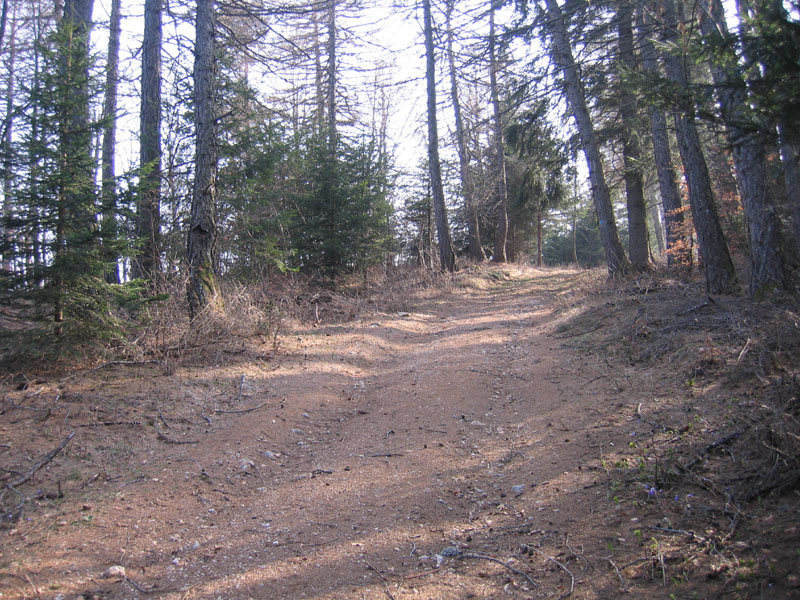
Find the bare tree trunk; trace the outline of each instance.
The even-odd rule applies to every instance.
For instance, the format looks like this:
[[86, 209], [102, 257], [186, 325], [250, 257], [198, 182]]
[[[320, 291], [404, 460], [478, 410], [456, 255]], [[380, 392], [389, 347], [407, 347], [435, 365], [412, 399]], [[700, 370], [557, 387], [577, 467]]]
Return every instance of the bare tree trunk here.
[[490, 86], [490, 92], [493, 111], [493, 124], [495, 163], [495, 180], [494, 199], [496, 207], [496, 228], [492, 261], [497, 262], [507, 262], [506, 248], [508, 233], [508, 214], [507, 210], [508, 200], [506, 168], [504, 152], [502, 116], [501, 111], [497, 78], [498, 62], [496, 47], [495, 15], [496, 5], [496, 0], [490, 0], [489, 56]]
[[447, 50], [450, 75], [451, 95], [454, 111], [456, 142], [462, 191], [467, 219], [468, 237], [468, 249], [470, 258], [477, 261], [482, 261], [486, 259], [481, 241], [478, 214], [471, 177], [466, 137], [458, 90], [455, 60], [453, 48], [453, 33], [451, 21], [451, 14], [456, 0], [447, 0], [446, 26], [447, 30]]
[[[776, 289], [788, 289], [784, 270], [780, 224], [772, 199], [767, 194], [765, 151], [763, 141], [760, 135], [747, 129], [747, 88], [744, 79], [735, 66], [724, 68], [712, 62], [710, 66], [718, 97], [722, 116], [732, 148], [732, 152], [740, 194], [747, 220], [751, 260], [750, 289], [751, 298], [759, 299]], [[704, 35], [724, 43], [729, 37], [721, 0], [708, 0], [707, 10], [700, 11], [701, 29]], [[730, 64], [737, 64], [733, 55]]]
[[[667, 248], [673, 250], [667, 254], [667, 265], [674, 263], [673, 253], [681, 241], [679, 232], [684, 220], [677, 176], [673, 165], [666, 119], [663, 113], [657, 106], [653, 105], [649, 109], [650, 130], [660, 194], [664, 217], [664, 223]], [[641, 54], [644, 68], [650, 75], [657, 75], [659, 71], [658, 59], [650, 37], [652, 26], [646, 23], [643, 10], [640, 10], [637, 21]], [[686, 256], [678, 255], [677, 260], [678, 264], [682, 263]]]
[[423, 0], [425, 46], [426, 50], [427, 110], [428, 114], [428, 154], [432, 193], [440, 255], [440, 269], [453, 272], [457, 269], [453, 245], [451, 239], [445, 204], [438, 148], [438, 133], [436, 111], [436, 90], [434, 49], [430, 0]]
[[160, 245], [161, 160], [161, 56], [162, 28], [161, 24], [162, 0], [145, 0], [145, 22], [142, 55], [142, 93], [140, 131], [140, 167], [141, 171], [137, 217], [137, 233], [142, 245], [132, 265], [132, 277], [146, 277], [152, 281], [155, 274], [161, 272]]
[[314, 120], [316, 133], [321, 136], [324, 130], [325, 114], [324, 71], [322, 65], [322, 40], [320, 32], [319, 19], [319, 13], [315, 9], [312, 13], [314, 37], [315, 90], [316, 112]]
[[326, 108], [328, 121], [327, 132], [328, 137], [329, 153], [333, 159], [336, 155], [336, 146], [338, 141], [337, 132], [336, 95], [337, 71], [337, 38], [335, 4], [335, 0], [329, 0], [328, 10], [327, 17], [328, 15], [327, 50], [328, 57], [327, 72], [328, 77], [327, 96], [327, 104]]
[[660, 216], [659, 205], [653, 186], [648, 186], [647, 191], [648, 199], [648, 203], [647, 207], [651, 222], [652, 222], [656, 240], [656, 244], [659, 255], [663, 257], [666, 251], [666, 245], [664, 228], [662, 226], [662, 221]]
[[[619, 95], [619, 106], [623, 129], [623, 146], [624, 178], [626, 191], [629, 231], [628, 253], [633, 269], [639, 271], [645, 271], [651, 268], [648, 249], [647, 218], [645, 203], [638, 126], [638, 102], [636, 96], [625, 82], [620, 82]], [[633, 15], [633, 7], [629, 0], [620, 0], [617, 11], [619, 58], [621, 67], [631, 73], [638, 70], [637, 62], [634, 54], [632, 21]]]
[[[2, 159], [3, 181], [3, 201], [2, 214], [7, 219], [12, 215], [12, 206], [13, 183], [14, 179], [12, 153], [11, 149], [13, 138], [14, 104], [16, 81], [15, 63], [16, 59], [16, 5], [11, 18], [11, 29], [9, 39], [9, 53], [7, 65], [8, 69], [6, 83], [6, 112], [4, 124], [5, 128], [3, 138], [0, 144], [0, 153]], [[4, 239], [1, 269], [3, 273], [9, 274], [13, 272], [12, 258], [14, 254], [14, 234], [9, 225], [5, 224], [2, 229]], [[8, 0], [4, 0], [2, 11], [2, 35], [0, 35], [0, 48], [5, 33], [8, 7]]]
[[204, 308], [217, 302], [219, 293], [216, 280], [216, 264], [215, 247], [217, 231], [216, 220], [217, 151], [216, 134], [215, 55], [214, 51], [215, 23], [214, 0], [197, 0], [194, 76], [195, 120], [196, 149], [195, 154], [195, 173], [188, 238], [188, 259], [190, 270], [188, 297], [190, 317], [195, 318]]
[[567, 32], [566, 24], [557, 0], [545, 0], [549, 17], [548, 24], [554, 61], [563, 73], [566, 96], [576, 123], [587, 162], [594, 203], [599, 225], [599, 231], [605, 254], [607, 266], [610, 276], [620, 276], [626, 274], [631, 267], [620, 242], [617, 229], [609, 190], [604, 175], [600, 150], [592, 124], [585, 97], [585, 93], [579, 72], [579, 68], [574, 59]]
[[[735, 293], [738, 289], [735, 272], [727, 244], [722, 230], [714, 201], [712, 188], [707, 165], [701, 146], [695, 123], [695, 111], [692, 97], [688, 88], [688, 76], [683, 58], [668, 51], [663, 53], [666, 75], [676, 87], [680, 97], [674, 116], [679, 148], [689, 191], [690, 204], [704, 269], [706, 284], [709, 294]], [[675, 0], [662, 0], [664, 11], [664, 41], [674, 44], [678, 29], [678, 15]]]
[[104, 252], [109, 265], [106, 275], [106, 281], [110, 283], [119, 283], [118, 257], [113, 247], [118, 231], [116, 219], [116, 192], [115, 167], [117, 102], [119, 74], [119, 60], [121, 25], [121, 0], [112, 0], [110, 17], [108, 55], [107, 59], [105, 93], [103, 111], [104, 120], [102, 133], [101, 178], [102, 238], [105, 247]]
[[[537, 266], [542, 268], [543, 262], [543, 256], [542, 249], [543, 245], [542, 216], [542, 212], [538, 210], [536, 214], [537, 236]], [[574, 245], [574, 239], [573, 242]], [[574, 252], [574, 246], [573, 249]]]

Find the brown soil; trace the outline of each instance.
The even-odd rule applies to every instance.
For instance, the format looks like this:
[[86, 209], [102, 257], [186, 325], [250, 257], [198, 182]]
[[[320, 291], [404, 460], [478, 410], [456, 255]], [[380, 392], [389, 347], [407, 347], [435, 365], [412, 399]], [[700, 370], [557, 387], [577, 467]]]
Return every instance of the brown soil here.
[[[268, 338], [167, 362], [112, 363], [70, 374], [6, 384], [0, 416], [0, 458], [5, 516], [0, 534], [0, 598], [320, 599], [617, 598], [797, 597], [800, 592], [797, 480], [751, 481], [752, 498], [715, 478], [749, 446], [733, 446], [751, 434], [758, 407], [777, 389], [780, 423], [797, 408], [796, 361], [731, 377], [731, 363], [747, 364], [756, 347], [734, 339], [723, 345], [702, 320], [733, 312], [734, 299], [705, 308], [698, 288], [676, 284], [608, 289], [598, 271], [485, 269], [464, 273], [407, 301], [407, 312], [365, 312], [342, 323], [310, 322], [285, 330], [277, 354]], [[31, 470], [72, 432], [75, 437], [37, 472]]]

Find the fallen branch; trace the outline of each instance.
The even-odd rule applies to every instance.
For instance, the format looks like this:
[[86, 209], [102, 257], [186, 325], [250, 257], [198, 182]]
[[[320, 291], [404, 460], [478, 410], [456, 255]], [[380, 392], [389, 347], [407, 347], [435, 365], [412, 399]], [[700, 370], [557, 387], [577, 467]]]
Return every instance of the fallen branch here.
[[167, 443], [179, 445], [186, 444], [195, 444], [199, 443], [199, 440], [176, 440], [166, 436], [161, 432], [157, 426], [154, 426], [159, 439]]
[[528, 546], [529, 549], [539, 554], [545, 558], [549, 561], [554, 563], [567, 573], [571, 579], [571, 583], [569, 593], [564, 595], [563, 597], [569, 596], [573, 593], [574, 589], [575, 582], [575, 578], [571, 571], [563, 564], [554, 558], [546, 554], [534, 546]]
[[685, 315], [696, 311], [711, 305], [715, 301], [709, 296], [708, 299], [702, 303], [698, 304], [678, 313], [679, 316]]
[[686, 465], [684, 465], [677, 461], [678, 467], [681, 471], [689, 471], [702, 460], [704, 455], [721, 446], [725, 445], [739, 437], [742, 433], [742, 431], [736, 431], [718, 440], [707, 445], [696, 458]]
[[36, 472], [55, 458], [71, 440], [75, 436], [75, 431], [73, 431], [57, 446], [42, 458], [27, 472], [17, 479], [9, 483], [8, 485], [13, 488], [23, 484], [33, 477]]
[[365, 559], [364, 561], [369, 569], [373, 570], [378, 574], [384, 585], [386, 593], [391, 600], [397, 600], [390, 590], [389, 585], [387, 580], [384, 576], [383, 573], [371, 564]]
[[213, 412], [216, 414], [240, 414], [252, 412], [261, 408], [262, 408], [268, 404], [268, 402], [265, 402], [257, 406], [251, 408], [238, 410], [227, 410], [215, 409]]
[[107, 422], [96, 422], [80, 424], [76, 425], [76, 427], [91, 427], [114, 426], [119, 425], [134, 426], [138, 426], [142, 424], [140, 421], [111, 421]]
[[[487, 555], [471, 553], [458, 554], [458, 558], [467, 559], [467, 558], [474, 559], [480, 559], [490, 561], [499, 564], [510, 571], [526, 579], [533, 587], [538, 587], [538, 584], [526, 573], [499, 559]], [[573, 585], [574, 583], [574, 577], [573, 579]]]

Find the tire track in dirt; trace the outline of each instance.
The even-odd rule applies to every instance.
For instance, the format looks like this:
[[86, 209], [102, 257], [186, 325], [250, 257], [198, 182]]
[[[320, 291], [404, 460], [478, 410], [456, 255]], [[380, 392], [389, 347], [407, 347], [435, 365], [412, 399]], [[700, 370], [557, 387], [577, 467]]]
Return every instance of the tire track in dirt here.
[[[586, 433], [596, 416], [579, 396], [580, 382], [564, 382], [564, 354], [547, 332], [552, 315], [541, 281], [506, 282], [487, 291], [456, 289], [406, 316], [384, 316], [345, 325], [318, 327], [299, 332], [288, 356], [271, 368], [247, 367], [243, 396], [251, 405], [268, 402], [263, 410], [216, 418], [198, 445], [157, 446], [139, 467], [147, 478], [96, 501], [93, 531], [62, 533], [49, 549], [38, 546], [21, 563], [40, 580], [87, 597], [352, 599], [361, 598], [525, 598], [562, 591], [567, 578], [544, 559], [528, 564], [518, 558], [520, 540], [551, 542], [582, 522], [591, 477], [582, 466], [596, 454]], [[437, 560], [436, 554], [452, 546], [506, 560], [516, 554], [515, 565], [543, 580], [536, 591], [503, 567], [488, 561]], [[180, 372], [185, 379], [236, 381], [236, 374], [224, 365], [218, 369]], [[98, 574], [113, 563], [124, 564], [133, 583], [104, 580]]]

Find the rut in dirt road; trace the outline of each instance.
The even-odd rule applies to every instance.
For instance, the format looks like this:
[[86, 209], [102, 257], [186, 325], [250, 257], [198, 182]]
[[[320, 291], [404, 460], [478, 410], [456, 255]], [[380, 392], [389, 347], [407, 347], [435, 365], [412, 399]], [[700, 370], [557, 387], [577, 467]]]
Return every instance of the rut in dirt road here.
[[[138, 475], [124, 474], [106, 484], [91, 504], [91, 526], [80, 531], [67, 527], [19, 560], [20, 565], [39, 580], [86, 597], [239, 598], [524, 598], [562, 594], [573, 588], [582, 563], [573, 563], [574, 573], [552, 555], [580, 536], [585, 522], [598, 522], [588, 503], [596, 495], [587, 463], [599, 457], [589, 427], [599, 419], [594, 397], [578, 380], [566, 382], [565, 369], [572, 361], [551, 337], [552, 293], [569, 285], [570, 272], [535, 280], [495, 280], [488, 289], [454, 288], [406, 313], [296, 331], [285, 353], [275, 364], [245, 362], [198, 368], [187, 366], [151, 381], [153, 395], [178, 381], [183, 406], [205, 407], [179, 419], [165, 408], [156, 426], [173, 425], [157, 444], [129, 459]], [[126, 579], [101, 578], [111, 565], [125, 566]], [[177, 423], [194, 423], [181, 435]], [[119, 376], [108, 374], [107, 391]]]

